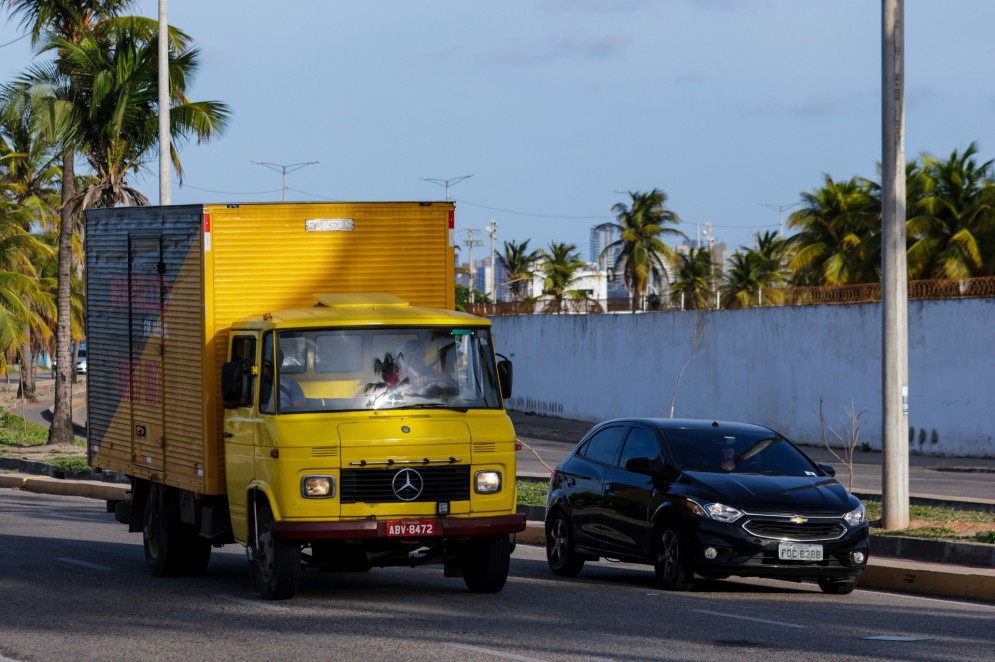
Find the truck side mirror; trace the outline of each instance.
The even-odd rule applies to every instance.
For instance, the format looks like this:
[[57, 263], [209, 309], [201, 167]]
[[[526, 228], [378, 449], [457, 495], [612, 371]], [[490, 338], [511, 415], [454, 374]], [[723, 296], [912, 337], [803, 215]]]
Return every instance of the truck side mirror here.
[[233, 409], [251, 404], [251, 390], [250, 386], [251, 372], [251, 362], [246, 359], [237, 361], [227, 362], [222, 365], [221, 384], [221, 393], [224, 409]]
[[503, 359], [497, 362], [497, 369], [502, 398], [505, 400], [511, 398], [513, 377], [513, 365], [511, 361], [507, 359]]

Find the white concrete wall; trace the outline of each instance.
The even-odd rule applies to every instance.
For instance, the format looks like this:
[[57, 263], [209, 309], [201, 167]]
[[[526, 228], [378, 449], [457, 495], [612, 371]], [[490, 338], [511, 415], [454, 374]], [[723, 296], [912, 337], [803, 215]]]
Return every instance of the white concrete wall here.
[[[703, 323], [702, 352], [688, 364], [677, 393], [675, 417], [735, 420], [768, 425], [800, 443], [821, 444], [822, 432], [818, 411], [821, 398], [826, 424], [840, 431], [849, 423], [848, 408], [861, 412], [859, 442], [881, 449], [881, 305], [864, 304], [718, 311], [590, 315], [535, 315], [492, 318], [498, 350], [515, 361], [514, 390], [509, 409], [595, 422], [617, 416], [668, 416], [681, 370], [690, 355], [696, 319]], [[995, 351], [995, 299], [942, 300], [909, 303], [910, 452], [951, 456], [995, 456]]]

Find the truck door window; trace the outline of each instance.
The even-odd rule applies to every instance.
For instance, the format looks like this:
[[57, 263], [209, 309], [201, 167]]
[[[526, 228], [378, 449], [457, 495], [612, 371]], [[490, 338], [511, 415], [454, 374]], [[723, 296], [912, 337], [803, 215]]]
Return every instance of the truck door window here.
[[255, 390], [255, 381], [248, 369], [256, 363], [256, 338], [252, 336], [241, 336], [237, 335], [232, 338], [230, 362], [240, 362], [246, 368], [243, 373], [245, 382], [241, 390], [241, 402], [243, 406], [251, 406]]
[[263, 336], [261, 360], [259, 410], [263, 413], [275, 413], [275, 401], [273, 385], [275, 378], [274, 350], [273, 333], [269, 332]]

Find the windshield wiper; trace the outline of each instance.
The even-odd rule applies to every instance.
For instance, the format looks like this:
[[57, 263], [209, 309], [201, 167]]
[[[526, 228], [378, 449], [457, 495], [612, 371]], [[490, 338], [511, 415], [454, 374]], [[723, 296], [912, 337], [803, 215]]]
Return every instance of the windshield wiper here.
[[470, 407], [449, 405], [442, 403], [417, 403], [403, 406], [398, 408], [413, 409], [443, 409], [457, 411], [462, 413], [466, 413]]

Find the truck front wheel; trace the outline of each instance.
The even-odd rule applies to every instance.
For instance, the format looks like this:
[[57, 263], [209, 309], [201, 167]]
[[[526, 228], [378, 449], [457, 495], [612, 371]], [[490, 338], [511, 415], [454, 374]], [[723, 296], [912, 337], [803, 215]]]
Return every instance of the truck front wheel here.
[[287, 544], [273, 538], [272, 533], [273, 514], [271, 509], [267, 504], [257, 510], [257, 528], [258, 534], [255, 546], [250, 556], [250, 570], [255, 584], [265, 599], [276, 600], [291, 598], [296, 591], [301, 573], [301, 546], [294, 544]]
[[469, 544], [461, 560], [461, 568], [465, 584], [470, 591], [476, 593], [492, 593], [500, 591], [505, 585], [509, 572], [511, 551], [508, 535], [504, 534], [495, 536], [478, 539]]

